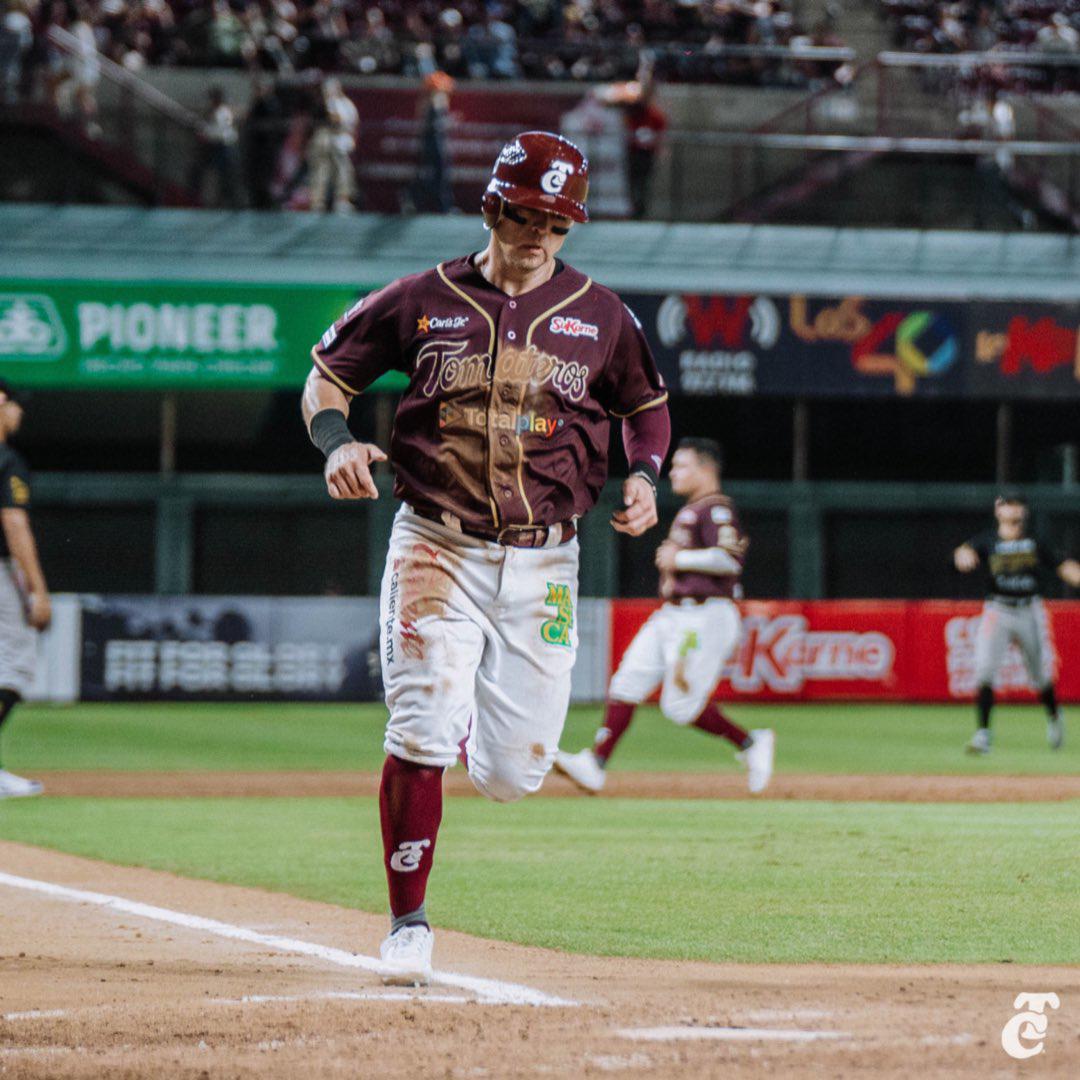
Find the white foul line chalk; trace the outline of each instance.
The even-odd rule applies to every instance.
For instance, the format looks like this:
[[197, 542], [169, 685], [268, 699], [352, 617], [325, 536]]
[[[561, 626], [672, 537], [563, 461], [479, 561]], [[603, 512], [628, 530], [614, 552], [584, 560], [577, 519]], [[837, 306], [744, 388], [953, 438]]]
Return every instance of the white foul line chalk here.
[[[265, 947], [283, 953], [291, 953], [314, 957], [338, 966], [364, 970], [377, 974], [382, 972], [382, 962], [374, 957], [274, 934], [267, 934], [223, 922], [108, 895], [26, 878], [0, 872], [0, 884], [43, 894], [58, 899], [94, 905], [106, 909]], [[577, 1007], [579, 1003], [516, 984], [478, 977], [435, 971], [432, 980], [435, 984], [457, 988], [475, 994], [482, 1004], [495, 1004]]]
[[671, 1026], [639, 1029], [617, 1029], [616, 1034], [625, 1038], [638, 1041], [708, 1040], [715, 1041], [772, 1041], [805, 1042], [826, 1039], [849, 1038], [851, 1033], [831, 1031], [810, 1031], [798, 1029], [785, 1029]]

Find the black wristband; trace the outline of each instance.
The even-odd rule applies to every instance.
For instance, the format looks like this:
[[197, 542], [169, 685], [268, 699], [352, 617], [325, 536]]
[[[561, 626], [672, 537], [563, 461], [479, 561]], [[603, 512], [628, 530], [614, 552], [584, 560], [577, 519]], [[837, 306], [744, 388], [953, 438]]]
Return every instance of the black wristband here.
[[658, 486], [659, 476], [656, 470], [649, 461], [635, 461], [630, 468], [630, 476], [640, 476], [648, 482], [653, 489], [654, 496], [656, 495]]
[[312, 418], [309, 427], [309, 432], [312, 443], [328, 458], [338, 448], [356, 440], [349, 429], [345, 415], [340, 410], [333, 408], [325, 408], [316, 413]]

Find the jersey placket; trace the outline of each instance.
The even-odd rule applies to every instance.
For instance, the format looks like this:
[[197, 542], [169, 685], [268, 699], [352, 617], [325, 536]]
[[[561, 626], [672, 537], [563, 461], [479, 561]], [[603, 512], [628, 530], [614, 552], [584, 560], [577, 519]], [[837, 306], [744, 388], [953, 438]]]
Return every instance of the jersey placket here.
[[514, 375], [522, 376], [520, 365], [507, 362], [509, 354], [520, 348], [522, 333], [518, 318], [519, 300], [509, 299], [502, 303], [497, 319], [496, 354], [493, 364], [492, 386], [487, 419], [487, 435], [489, 446], [489, 482], [491, 493], [499, 509], [500, 524], [504, 527], [534, 524], [534, 516], [524, 488], [524, 446], [519, 422], [528, 386], [528, 378], [514, 379]]

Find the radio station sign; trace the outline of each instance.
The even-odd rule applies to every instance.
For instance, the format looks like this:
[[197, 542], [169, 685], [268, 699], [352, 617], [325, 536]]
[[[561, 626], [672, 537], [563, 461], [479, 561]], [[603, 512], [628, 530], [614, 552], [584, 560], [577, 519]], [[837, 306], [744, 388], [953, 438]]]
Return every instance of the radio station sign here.
[[299, 387], [311, 367], [310, 350], [328, 326], [372, 286], [360, 288], [176, 282], [144, 283], [20, 280], [0, 280], [0, 376], [22, 386], [70, 388], [201, 389]]

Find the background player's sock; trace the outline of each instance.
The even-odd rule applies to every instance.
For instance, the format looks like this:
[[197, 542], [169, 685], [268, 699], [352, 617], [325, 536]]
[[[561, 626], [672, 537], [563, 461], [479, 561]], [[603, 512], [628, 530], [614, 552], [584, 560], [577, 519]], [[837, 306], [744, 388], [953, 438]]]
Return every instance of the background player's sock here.
[[978, 688], [977, 695], [977, 704], [978, 726], [981, 728], [989, 728], [990, 724], [990, 715], [994, 700], [994, 694], [991, 686], [983, 685]]
[[1040, 700], [1043, 704], [1048, 714], [1051, 719], [1056, 719], [1058, 706], [1054, 686], [1051, 684], [1043, 688], [1040, 692]]
[[[4, 722], [14, 707], [19, 701], [22, 698], [18, 691], [8, 688], [0, 688], [0, 729], [2, 729]], [[2, 752], [0, 752], [0, 768], [2, 768]], [[0, 751], [2, 751], [2, 743], [0, 743]]]
[[754, 740], [747, 731], [731, 721], [723, 714], [715, 704], [710, 703], [693, 723], [694, 727], [726, 739], [742, 749], [746, 749], [752, 745]]
[[593, 748], [593, 752], [599, 764], [603, 767], [629, 726], [636, 706], [628, 703], [613, 701], [609, 701], [606, 706], [603, 726], [598, 730]]
[[[380, 811], [391, 912], [394, 918], [413, 916], [418, 910], [422, 912], [428, 877], [432, 866], [435, 844], [442, 813], [442, 768], [420, 765], [391, 756], [385, 762], [380, 789]], [[410, 921], [427, 921], [422, 914]]]

